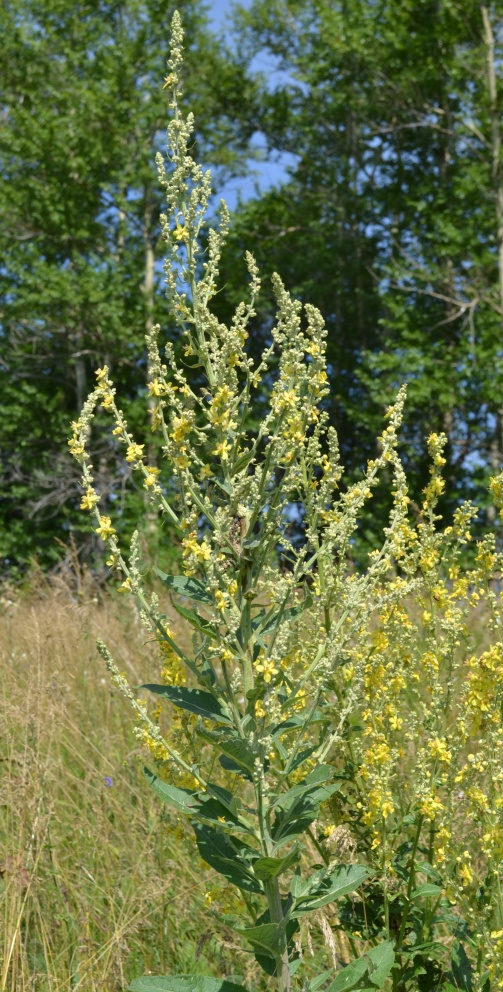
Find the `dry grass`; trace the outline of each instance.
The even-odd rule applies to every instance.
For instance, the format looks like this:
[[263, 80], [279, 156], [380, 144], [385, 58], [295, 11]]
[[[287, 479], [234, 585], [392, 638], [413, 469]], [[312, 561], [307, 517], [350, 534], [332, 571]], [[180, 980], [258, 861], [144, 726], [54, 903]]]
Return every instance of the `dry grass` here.
[[[132, 733], [134, 719], [125, 702], [111, 687], [95, 648], [96, 636], [102, 636], [133, 683], [158, 677], [155, 653], [145, 642], [145, 634], [127, 603], [104, 598], [91, 587], [72, 592], [67, 585], [52, 583], [20, 598], [3, 595], [0, 625], [0, 669], [2, 673], [2, 703], [0, 755], [0, 990], [58, 992], [73, 990], [108, 992], [126, 988], [132, 977], [144, 973], [233, 971], [236, 961], [234, 951], [212, 935], [212, 922], [204, 901], [205, 879], [194, 853], [192, 835], [173, 830], [154, 796], [147, 790], [141, 771], [141, 758]], [[203, 933], [204, 948], [198, 962], [195, 948]]]

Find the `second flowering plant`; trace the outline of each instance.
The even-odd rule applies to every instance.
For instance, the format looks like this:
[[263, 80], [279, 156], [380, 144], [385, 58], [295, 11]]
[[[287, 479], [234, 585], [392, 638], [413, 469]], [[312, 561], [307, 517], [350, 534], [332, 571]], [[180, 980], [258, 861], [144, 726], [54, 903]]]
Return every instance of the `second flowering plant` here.
[[[193, 121], [179, 112], [183, 35], [179, 15], [174, 15], [168, 77], [172, 118], [168, 130], [168, 159], [157, 158], [168, 205], [162, 222], [167, 251], [165, 275], [172, 316], [183, 336], [183, 363], [169, 342], [160, 348], [158, 326], [147, 335], [151, 430], [159, 440], [159, 461], [134, 439], [118, 403], [108, 367], [98, 368], [96, 385], [74, 427], [70, 448], [82, 467], [83, 509], [89, 510], [108, 549], [107, 564], [121, 575], [121, 589], [137, 599], [143, 623], [163, 656], [162, 682], [142, 686], [172, 709], [167, 734], [120, 673], [105, 644], [98, 645], [114, 681], [138, 713], [137, 735], [151, 757], [145, 781], [174, 815], [191, 823], [201, 859], [238, 891], [233, 913], [226, 918], [256, 963], [252, 987], [301, 992], [424, 988], [482, 990], [498, 987], [497, 946], [503, 921], [499, 890], [499, 780], [486, 762], [480, 776], [493, 782], [488, 804], [495, 843], [487, 841], [493, 881], [482, 915], [465, 925], [450, 909], [463, 895], [463, 884], [444, 886], [438, 850], [451, 848], [452, 825], [439, 792], [454, 788], [454, 757], [469, 779], [471, 716], [455, 738], [451, 731], [461, 697], [472, 711], [477, 691], [491, 716], [489, 732], [494, 757], [499, 747], [502, 670], [500, 644], [482, 665], [473, 661], [464, 697], [454, 685], [464, 620], [459, 603], [490, 582], [502, 565], [490, 538], [479, 549], [479, 565], [465, 582], [459, 561], [474, 510], [460, 507], [454, 526], [440, 533], [435, 507], [442, 488], [443, 436], [430, 436], [431, 477], [418, 518], [412, 522], [407, 485], [397, 446], [406, 390], [388, 411], [379, 451], [359, 482], [343, 488], [337, 437], [323, 408], [328, 386], [323, 318], [315, 307], [293, 301], [277, 275], [273, 280], [277, 312], [269, 343], [256, 365], [246, 349], [261, 281], [252, 255], [247, 255], [250, 289], [227, 327], [211, 311], [229, 216], [223, 203], [219, 229], [210, 229], [204, 253], [200, 245], [212, 182], [188, 153]], [[182, 557], [181, 574], [156, 573], [160, 593], [148, 593], [136, 534], [128, 556], [121, 550], [111, 515], [102, 512], [89, 454], [92, 419], [99, 404], [113, 419], [112, 431], [154, 507], [178, 536]], [[347, 562], [361, 511], [383, 474], [392, 481], [393, 507], [380, 546], [360, 573], [348, 573]], [[132, 981], [136, 992], [245, 992], [240, 976], [147, 976]], [[323, 937], [330, 959], [315, 973], [302, 952], [311, 919]], [[420, 756], [420, 773], [410, 764], [425, 712], [431, 725]], [[193, 635], [190, 650], [174, 634], [175, 614]], [[423, 698], [417, 670], [423, 662], [435, 699]], [[439, 640], [424, 599], [442, 612]], [[264, 409], [260, 427], [252, 426], [249, 412], [255, 403]], [[473, 964], [473, 934], [479, 920], [484, 934]], [[492, 597], [490, 628], [498, 633], [499, 615]], [[406, 733], [404, 713], [414, 711], [414, 734]], [[455, 587], [442, 570], [447, 547]], [[495, 680], [496, 692], [485, 691], [484, 675]], [[409, 634], [424, 627], [424, 646]], [[501, 480], [492, 485], [501, 504]], [[405, 781], [395, 775], [401, 761]]]

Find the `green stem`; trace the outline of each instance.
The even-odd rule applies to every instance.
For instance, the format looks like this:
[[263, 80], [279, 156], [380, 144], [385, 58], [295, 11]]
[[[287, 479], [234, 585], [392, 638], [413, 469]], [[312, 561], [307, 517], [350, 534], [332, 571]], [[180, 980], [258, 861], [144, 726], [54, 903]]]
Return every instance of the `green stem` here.
[[283, 930], [284, 950], [277, 956], [277, 980], [278, 992], [290, 992], [291, 987], [288, 954], [288, 949], [286, 945], [286, 940], [285, 923], [278, 881], [277, 879], [273, 879], [265, 883], [265, 888], [271, 921], [278, 924]]
[[411, 854], [411, 862], [406, 897], [406, 905], [403, 913], [399, 932], [396, 944], [397, 951], [399, 951], [403, 938], [407, 921], [411, 894], [415, 883], [415, 858], [420, 838], [423, 821], [423, 816], [421, 815], [418, 820], [418, 824]]

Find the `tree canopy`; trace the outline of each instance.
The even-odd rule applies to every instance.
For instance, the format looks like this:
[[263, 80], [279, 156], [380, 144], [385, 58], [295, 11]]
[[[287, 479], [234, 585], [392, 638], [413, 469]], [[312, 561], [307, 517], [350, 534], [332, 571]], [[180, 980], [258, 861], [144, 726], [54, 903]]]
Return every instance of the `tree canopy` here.
[[[70, 419], [75, 419], [98, 366], [106, 361], [119, 379], [132, 408], [145, 380], [139, 357], [145, 352], [143, 336], [154, 314], [163, 321], [162, 275], [155, 263], [162, 200], [155, 173], [154, 154], [164, 141], [168, 100], [162, 89], [174, 5], [164, 0], [101, 0], [92, 4], [59, 0], [23, 0], [3, 5], [0, 15], [3, 71], [2, 119], [0, 125], [0, 248], [3, 261], [0, 270], [0, 406], [1, 495], [0, 556], [5, 571], [24, 566], [32, 555], [48, 566], [62, 553], [54, 538], [65, 541], [78, 526], [76, 475], [65, 449]], [[239, 64], [211, 35], [201, 3], [188, 0], [180, 5], [187, 33], [187, 76], [184, 89], [196, 116], [199, 154], [215, 167], [217, 182], [243, 168], [251, 132], [241, 113], [253, 91]], [[125, 479], [102, 479], [111, 498], [122, 499]], [[107, 475], [107, 451], [99, 451], [97, 471]]]
[[[218, 317], [227, 321], [242, 290], [245, 250], [252, 249], [265, 277], [278, 270], [290, 290], [321, 308], [329, 330], [330, 413], [350, 477], [358, 477], [374, 453], [385, 410], [404, 381], [409, 385], [403, 437], [415, 499], [427, 482], [426, 436], [434, 431], [448, 434], [445, 511], [474, 494], [480, 501], [487, 476], [501, 464], [503, 445], [503, 190], [501, 147], [503, 8], [499, 0], [486, 6], [471, 0], [257, 0], [237, 12], [231, 51], [212, 35], [199, 0], [179, 3], [187, 35], [186, 101], [194, 109], [199, 156], [213, 166], [216, 192], [228, 177], [249, 168], [250, 140], [258, 132], [265, 137], [269, 154], [288, 153], [294, 159], [283, 182], [237, 205], [221, 273], [223, 289], [214, 302]], [[173, 5], [165, 0], [132, 0], [66, 4], [63, 0], [22, 0], [2, 6], [3, 90], [0, 130], [0, 391], [0, 571], [21, 570], [34, 555], [47, 567], [61, 554], [57, 542], [79, 533], [76, 478], [65, 448], [69, 421], [75, 418], [96, 366], [107, 363], [129, 404], [128, 417], [134, 425], [135, 405], [144, 389], [143, 336], [154, 316], [172, 334], [163, 300], [162, 272], [156, 262], [161, 204], [153, 163], [168, 118], [162, 86]], [[112, 476], [107, 449], [97, 451], [95, 469], [110, 500], [122, 502], [124, 527], [128, 526], [129, 489], [128, 467]], [[274, 305], [267, 278], [254, 325], [252, 347], [258, 352], [269, 333]], [[257, 70], [264, 52], [278, 69], [267, 76]], [[373, 543], [371, 518], [363, 540]], [[372, 518], [381, 520], [378, 496]]]

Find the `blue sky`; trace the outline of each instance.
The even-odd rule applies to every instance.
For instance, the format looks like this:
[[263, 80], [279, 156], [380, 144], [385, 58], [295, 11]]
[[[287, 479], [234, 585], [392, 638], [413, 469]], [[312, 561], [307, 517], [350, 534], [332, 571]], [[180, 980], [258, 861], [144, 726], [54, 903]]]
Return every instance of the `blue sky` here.
[[[254, 159], [249, 160], [249, 175], [231, 181], [218, 191], [218, 197], [223, 197], [232, 211], [240, 197], [244, 200], [256, 195], [256, 186], [261, 193], [275, 185], [279, 185], [286, 176], [286, 166], [294, 164], [294, 157], [289, 155], [279, 156], [273, 155], [269, 161], [262, 161]], [[205, 4], [213, 29], [217, 33], [224, 32], [230, 26], [233, 6], [237, 6], [234, 0], [210, 0]], [[274, 79], [275, 71], [274, 63], [264, 55], [256, 58], [253, 64], [255, 68], [268, 75], [271, 81]], [[264, 139], [258, 132], [253, 139], [253, 146], [258, 150], [264, 150]], [[241, 0], [240, 6], [246, 7], [250, 6], [250, 0]]]

